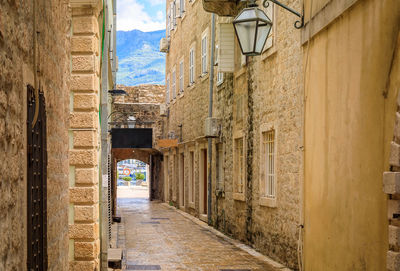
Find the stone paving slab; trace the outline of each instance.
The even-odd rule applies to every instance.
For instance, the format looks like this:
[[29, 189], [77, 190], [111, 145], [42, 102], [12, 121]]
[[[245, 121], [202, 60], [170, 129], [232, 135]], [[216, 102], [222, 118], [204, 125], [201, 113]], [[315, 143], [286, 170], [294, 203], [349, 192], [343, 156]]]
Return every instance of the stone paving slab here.
[[119, 198], [118, 203], [118, 210], [122, 218], [118, 232], [118, 243], [124, 252], [123, 270], [153, 270], [176, 271], [180, 270], [195, 271], [265, 271], [290, 270], [258, 253], [237, 241], [233, 240], [192, 216], [160, 202], [151, 202], [143, 198]]

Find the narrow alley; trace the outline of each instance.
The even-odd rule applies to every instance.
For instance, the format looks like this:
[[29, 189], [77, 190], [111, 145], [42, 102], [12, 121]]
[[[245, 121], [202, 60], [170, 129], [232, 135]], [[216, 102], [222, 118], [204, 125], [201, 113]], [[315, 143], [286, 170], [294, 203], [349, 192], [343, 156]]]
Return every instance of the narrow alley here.
[[284, 270], [282, 266], [264, 261], [265, 257], [248, 248], [249, 252], [239, 247], [239, 242], [233, 241], [221, 234], [216, 235], [214, 231], [205, 224], [194, 218], [190, 218], [182, 212], [161, 202], [149, 201], [146, 196], [146, 192], [137, 188], [119, 191], [118, 208], [122, 221], [118, 226], [117, 246], [123, 249], [124, 258], [123, 265], [123, 270], [168, 270], [172, 271], [183, 270], [232, 271], [265, 271]]

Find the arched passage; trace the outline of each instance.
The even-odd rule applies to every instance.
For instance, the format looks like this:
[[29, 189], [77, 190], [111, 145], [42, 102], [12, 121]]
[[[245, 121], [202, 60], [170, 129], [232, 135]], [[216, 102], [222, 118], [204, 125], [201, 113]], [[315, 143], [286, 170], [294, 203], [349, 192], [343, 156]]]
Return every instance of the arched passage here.
[[117, 176], [118, 162], [130, 159], [139, 161], [148, 165], [148, 171], [146, 176], [148, 188], [148, 197], [150, 201], [157, 200], [161, 200], [163, 193], [163, 175], [161, 174], [162, 170], [162, 154], [158, 150], [154, 149], [147, 149], [125, 148], [126, 149], [112, 148], [112, 157], [111, 161], [112, 171], [112, 196], [113, 216], [117, 215], [116, 214], [117, 200], [117, 189], [118, 181]]

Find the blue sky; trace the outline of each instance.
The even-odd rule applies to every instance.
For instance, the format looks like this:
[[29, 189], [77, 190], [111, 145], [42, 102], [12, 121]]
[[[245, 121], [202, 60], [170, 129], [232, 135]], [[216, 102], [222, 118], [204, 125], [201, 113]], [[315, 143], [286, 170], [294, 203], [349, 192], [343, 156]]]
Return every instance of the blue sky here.
[[136, 29], [146, 32], [158, 30], [165, 29], [165, 0], [117, 0], [117, 30], [122, 30], [126, 31]]

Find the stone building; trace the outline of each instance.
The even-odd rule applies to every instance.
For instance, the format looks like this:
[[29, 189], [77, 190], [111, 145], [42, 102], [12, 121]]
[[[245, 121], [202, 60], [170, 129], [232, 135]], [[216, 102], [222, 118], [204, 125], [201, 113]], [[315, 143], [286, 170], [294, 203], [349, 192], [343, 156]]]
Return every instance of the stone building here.
[[[211, 0], [195, 1], [169, 0], [167, 6], [167, 39], [160, 42], [161, 51], [167, 52], [166, 75], [167, 90], [166, 101], [167, 109], [164, 138], [173, 139], [164, 149], [164, 200], [189, 213], [207, 221], [207, 211], [211, 209], [211, 224], [218, 229], [249, 244], [264, 254], [294, 269], [317, 270], [399, 270], [400, 263], [399, 244], [399, 165], [398, 105], [399, 75], [398, 71], [400, 10], [398, 1], [358, 0], [289, 0], [282, 3], [302, 13], [304, 3], [305, 26], [300, 30], [293, 27], [297, 17], [278, 6], [270, 4], [266, 12], [273, 22], [273, 29], [262, 54], [247, 58], [241, 55], [231, 24], [233, 19], [243, 7], [243, 2]], [[211, 14], [204, 11], [216, 13], [216, 51], [213, 102], [213, 116], [220, 121], [220, 133], [212, 141], [212, 149], [208, 149], [204, 122], [208, 116], [211, 39]], [[208, 168], [207, 153], [212, 150], [211, 177], [211, 208], [207, 209], [207, 181]], [[384, 192], [381, 180], [384, 172]]]
[[[102, 47], [103, 19], [108, 16], [108, 23], [113, 21], [113, 1], [91, 0], [51, 1], [40, 0], [36, 1], [2, 1], [0, 11], [0, 137], [1, 175], [0, 190], [0, 208], [2, 216], [0, 223], [0, 270], [99, 270], [101, 257], [107, 265], [107, 246], [103, 246], [104, 254], [100, 257], [99, 164], [100, 154], [100, 132], [99, 117], [100, 96], [107, 97], [107, 89], [112, 89], [115, 76], [115, 50], [111, 51], [107, 39]], [[111, 68], [104, 73], [104, 68], [109, 62]], [[107, 48], [106, 53], [101, 57], [102, 48]], [[107, 200], [102, 208], [107, 207]], [[105, 29], [112, 27], [111, 23]], [[104, 224], [108, 223], [106, 216]]]
[[165, 100], [165, 86], [161, 85], [146, 85], [130, 86], [118, 85], [117, 88], [125, 91], [128, 95], [116, 96], [112, 101], [112, 112], [110, 113], [111, 127], [123, 129], [130, 128], [143, 128], [152, 129], [151, 133], [152, 137], [151, 148], [112, 148], [111, 153], [111, 160], [113, 184], [112, 194], [113, 206], [113, 215], [116, 216], [117, 166], [117, 162], [129, 159], [134, 159], [139, 160], [147, 164], [150, 169], [150, 176], [149, 180], [150, 186], [149, 197], [151, 200], [162, 199], [162, 181], [163, 177], [160, 173], [161, 161], [162, 156], [157, 147], [157, 141], [162, 138], [163, 132], [163, 120], [160, 114], [160, 108]]
[[[179, 208], [206, 221], [208, 212], [207, 167], [208, 151], [212, 152], [212, 168], [211, 216], [213, 226], [225, 233], [241, 240], [274, 259], [293, 268], [298, 266], [297, 246], [299, 237], [300, 211], [300, 184], [302, 180], [301, 167], [302, 163], [301, 138], [302, 131], [301, 120], [303, 96], [300, 88], [303, 78], [301, 65], [302, 55], [300, 34], [292, 27], [292, 16], [272, 6], [264, 10], [276, 22], [261, 57], [242, 57], [232, 26], [233, 17], [222, 17], [216, 16], [213, 107], [213, 117], [218, 119], [220, 131], [217, 138], [212, 139], [212, 150], [208, 149], [205, 120], [208, 116], [209, 104], [210, 70], [212, 33], [211, 14], [205, 11], [201, 1], [167, 1], [167, 26], [168, 50], [166, 58], [167, 116], [165, 123], [164, 138], [177, 138], [177, 146], [172, 145], [164, 149], [165, 177], [165, 201], [169, 201]], [[227, 8], [217, 8], [218, 12], [235, 13], [244, 5]], [[290, 1], [291, 7], [300, 9], [302, 1]]]

